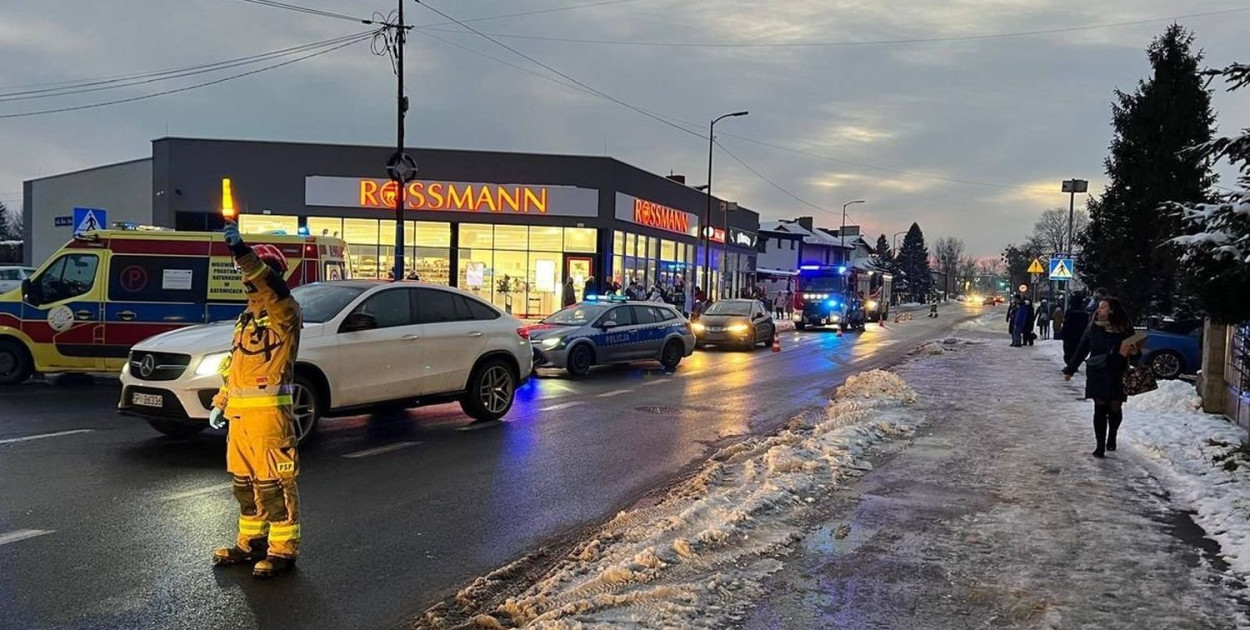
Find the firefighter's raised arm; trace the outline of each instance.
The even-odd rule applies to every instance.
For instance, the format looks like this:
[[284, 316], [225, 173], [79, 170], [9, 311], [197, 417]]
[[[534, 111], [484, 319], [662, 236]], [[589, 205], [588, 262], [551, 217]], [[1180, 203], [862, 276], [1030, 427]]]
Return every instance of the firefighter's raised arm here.
[[290, 296], [290, 291], [282, 274], [286, 267], [285, 258], [277, 248], [271, 245], [258, 245], [255, 249], [244, 242], [236, 224], [228, 221], [223, 231], [226, 242], [241, 272], [250, 297], [254, 296], [269, 304], [276, 304]]

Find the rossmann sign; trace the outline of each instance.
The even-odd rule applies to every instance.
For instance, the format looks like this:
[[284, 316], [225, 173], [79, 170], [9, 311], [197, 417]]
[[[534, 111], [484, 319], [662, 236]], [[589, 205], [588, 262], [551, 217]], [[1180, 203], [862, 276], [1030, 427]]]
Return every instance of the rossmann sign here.
[[623, 194], [617, 192], [616, 201], [616, 219], [665, 231], [694, 237], [698, 235], [699, 224], [697, 215], [657, 203]]
[[[417, 180], [406, 185], [404, 205], [407, 210], [443, 212], [573, 216], [593, 217], [598, 215], [598, 190], [577, 187]], [[306, 206], [348, 207], [393, 210], [399, 193], [399, 184], [383, 179], [310, 176], [306, 178]]]

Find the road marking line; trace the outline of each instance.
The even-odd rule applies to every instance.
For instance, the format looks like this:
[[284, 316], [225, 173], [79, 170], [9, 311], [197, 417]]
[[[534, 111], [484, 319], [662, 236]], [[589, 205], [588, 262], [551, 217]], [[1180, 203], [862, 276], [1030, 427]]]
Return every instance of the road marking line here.
[[565, 409], [576, 406], [583, 403], [579, 401], [575, 401], [573, 402], [569, 402], [558, 404], [543, 408], [538, 411], [542, 412], [547, 412]]
[[218, 484], [193, 490], [178, 493], [165, 497], [165, 501], [173, 501], [216, 492], [225, 490], [231, 488], [233, 484], [231, 481], [226, 483]]
[[0, 545], [3, 545], [39, 536], [53, 533], [55, 530], [22, 529], [0, 534]]
[[92, 432], [94, 429], [77, 429], [71, 430], [27, 436], [18, 438], [12, 438], [0, 440], [0, 445], [62, 436], [76, 434]]
[[626, 389], [624, 390], [617, 390], [596, 395], [596, 397], [600, 398], [604, 398], [616, 396], [623, 394], [630, 393], [635, 390], [631, 389]]
[[346, 458], [359, 458], [388, 453], [424, 443], [419, 441], [414, 442], [404, 441], [394, 443], [346, 454], [341, 457]]

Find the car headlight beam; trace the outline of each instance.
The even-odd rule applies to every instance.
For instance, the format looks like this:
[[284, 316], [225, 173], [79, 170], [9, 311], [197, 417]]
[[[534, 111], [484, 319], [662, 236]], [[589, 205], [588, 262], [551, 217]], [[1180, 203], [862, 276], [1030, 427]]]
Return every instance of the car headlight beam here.
[[231, 354], [228, 352], [220, 352], [207, 355], [202, 358], [195, 371], [196, 376], [205, 376], [219, 373], [222, 365]]
[[540, 344], [543, 349], [551, 350], [557, 347], [562, 343], [563, 339], [562, 337], [549, 337], [541, 340]]
[[697, 333], [701, 333], [705, 331], [706, 327], [703, 323], [692, 323], [692, 330]]
[[737, 324], [730, 325], [727, 329], [730, 333], [739, 334], [745, 333], [749, 330], [749, 326], [747, 324], [739, 323]]

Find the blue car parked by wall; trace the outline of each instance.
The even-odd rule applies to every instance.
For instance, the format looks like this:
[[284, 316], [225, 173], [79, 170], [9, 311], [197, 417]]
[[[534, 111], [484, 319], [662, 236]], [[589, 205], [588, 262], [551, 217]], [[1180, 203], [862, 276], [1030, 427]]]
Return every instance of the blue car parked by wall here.
[[1148, 336], [1143, 354], [1143, 361], [1150, 366], [1157, 378], [1174, 379], [1184, 374], [1196, 374], [1201, 365], [1201, 337], [1203, 330], [1203, 320], [1187, 319], [1160, 323], [1146, 331]]

